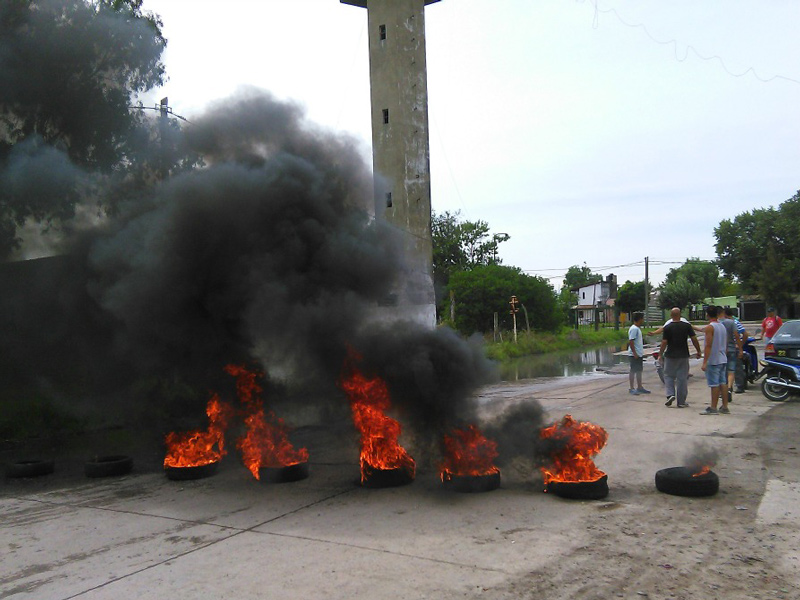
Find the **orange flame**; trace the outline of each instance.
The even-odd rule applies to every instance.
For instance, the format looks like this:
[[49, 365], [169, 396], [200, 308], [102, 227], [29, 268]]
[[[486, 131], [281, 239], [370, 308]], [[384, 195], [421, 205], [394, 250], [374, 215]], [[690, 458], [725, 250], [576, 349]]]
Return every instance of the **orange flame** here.
[[206, 412], [209, 418], [209, 426], [206, 431], [172, 432], [166, 435], [165, 440], [167, 451], [164, 461], [164, 467], [195, 467], [205, 465], [219, 461], [226, 453], [224, 446], [224, 432], [233, 413], [232, 407], [225, 403], [221, 402], [217, 394], [213, 394], [207, 405]]
[[550, 456], [551, 463], [550, 467], [541, 467], [545, 485], [551, 481], [560, 482], [581, 482], [596, 481], [606, 474], [597, 468], [590, 458], [595, 455], [605, 446], [609, 434], [602, 428], [589, 422], [577, 422], [569, 415], [565, 415], [561, 421], [541, 430], [540, 435], [542, 439], [551, 439], [561, 441], [565, 444]]
[[256, 479], [260, 479], [259, 468], [264, 467], [283, 467], [308, 461], [309, 454], [307, 448], [295, 449], [288, 439], [289, 427], [271, 411], [265, 414], [260, 395], [264, 389], [257, 383], [264, 373], [250, 371], [243, 366], [227, 365], [225, 371], [236, 378], [237, 395], [244, 406], [247, 414], [244, 420], [246, 427], [246, 434], [237, 440], [237, 447], [241, 452], [244, 465], [248, 468]]
[[383, 413], [391, 407], [390, 395], [385, 382], [378, 377], [367, 379], [353, 363], [361, 357], [351, 350], [345, 363], [345, 371], [340, 381], [340, 386], [348, 396], [355, 425], [361, 435], [360, 446], [361, 483], [365, 482], [374, 470], [382, 470], [405, 469], [413, 479], [415, 472], [415, 461], [398, 442], [401, 431], [401, 424]]
[[444, 435], [445, 454], [440, 475], [443, 482], [448, 481], [453, 477], [476, 476], [490, 475], [500, 471], [492, 462], [498, 456], [497, 443], [489, 440], [482, 434], [476, 426], [471, 425], [464, 429], [455, 430], [452, 435]]
[[692, 477], [698, 477], [706, 474], [710, 472], [712, 467], [708, 466], [702, 466], [697, 472], [693, 473]]

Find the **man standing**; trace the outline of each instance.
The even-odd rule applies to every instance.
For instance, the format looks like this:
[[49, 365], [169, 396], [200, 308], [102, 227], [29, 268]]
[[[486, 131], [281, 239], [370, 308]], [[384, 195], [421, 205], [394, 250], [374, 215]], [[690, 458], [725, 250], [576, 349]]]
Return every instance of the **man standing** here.
[[664, 375], [667, 398], [666, 406], [670, 406], [677, 399], [677, 408], [683, 408], [689, 406], [686, 402], [688, 391], [689, 357], [688, 342], [690, 338], [696, 350], [696, 358], [701, 358], [701, 350], [694, 329], [691, 324], [681, 318], [681, 309], [676, 307], [671, 309], [671, 320], [664, 328], [659, 352], [659, 356], [664, 357]]
[[726, 328], [727, 340], [726, 352], [727, 362], [727, 397], [728, 403], [732, 402], [732, 397], [735, 381], [736, 371], [743, 352], [743, 341], [736, 322], [733, 318], [733, 310], [729, 307], [724, 309], [718, 308], [718, 313], [719, 321]]
[[761, 339], [764, 339], [765, 345], [770, 343], [775, 334], [782, 324], [781, 318], [776, 315], [775, 307], [768, 307], [767, 316], [762, 322], [761, 329]]
[[[727, 341], [727, 333], [725, 327], [717, 321], [718, 311], [717, 306], [708, 306], [705, 310], [710, 322], [704, 329], [705, 339], [704, 357], [702, 368], [706, 375], [706, 380], [711, 392], [711, 403], [701, 415], [729, 414], [727, 395], [726, 365], [727, 361], [726, 351]], [[721, 396], [723, 406], [717, 411], [717, 406]]]
[[[643, 335], [640, 327], [643, 323], [643, 312], [633, 312], [633, 324], [628, 331], [629, 339], [628, 344], [630, 361], [629, 384], [629, 393], [633, 395], [648, 394], [651, 392], [642, 387], [642, 378], [644, 355], [644, 348]], [[634, 378], [636, 379], [637, 387], [634, 389]]]

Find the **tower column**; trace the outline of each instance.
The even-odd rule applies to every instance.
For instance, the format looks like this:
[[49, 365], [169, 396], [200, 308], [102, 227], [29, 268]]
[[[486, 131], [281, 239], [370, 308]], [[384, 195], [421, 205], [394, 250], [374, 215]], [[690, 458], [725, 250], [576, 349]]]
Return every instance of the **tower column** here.
[[406, 290], [399, 290], [398, 303], [409, 304], [426, 312], [431, 325], [435, 325], [435, 301], [433, 293], [429, 140], [425, 32], [425, 6], [439, 0], [339, 0], [343, 3], [367, 8], [368, 14], [372, 125], [373, 165], [375, 188], [376, 216], [384, 218], [403, 232], [406, 241], [404, 249], [414, 275]]

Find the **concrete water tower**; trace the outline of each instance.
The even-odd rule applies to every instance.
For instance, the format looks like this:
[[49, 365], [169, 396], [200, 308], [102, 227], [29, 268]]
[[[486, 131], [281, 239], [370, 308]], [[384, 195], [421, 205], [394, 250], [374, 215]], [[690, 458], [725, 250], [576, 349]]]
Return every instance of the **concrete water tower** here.
[[372, 126], [373, 166], [375, 185], [376, 217], [382, 217], [402, 231], [406, 240], [405, 251], [413, 272], [409, 282], [397, 294], [397, 313], [435, 326], [435, 299], [433, 290], [427, 82], [425, 36], [425, 6], [439, 0], [339, 0], [345, 4], [366, 8], [368, 15]]

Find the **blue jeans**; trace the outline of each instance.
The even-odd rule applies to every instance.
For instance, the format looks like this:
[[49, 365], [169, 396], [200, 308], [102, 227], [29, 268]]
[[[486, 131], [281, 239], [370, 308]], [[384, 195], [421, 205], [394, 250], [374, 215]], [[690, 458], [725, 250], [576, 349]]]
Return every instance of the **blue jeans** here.
[[705, 371], [707, 383], [709, 387], [716, 387], [724, 385], [727, 385], [727, 364], [725, 363], [714, 365], [708, 364]]

